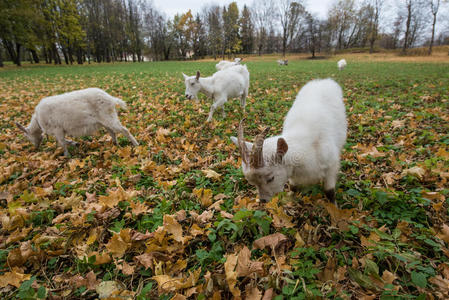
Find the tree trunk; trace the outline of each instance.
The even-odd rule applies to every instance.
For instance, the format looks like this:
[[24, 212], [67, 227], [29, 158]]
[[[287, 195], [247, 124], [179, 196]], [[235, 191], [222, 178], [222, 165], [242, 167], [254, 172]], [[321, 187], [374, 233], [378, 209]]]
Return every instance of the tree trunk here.
[[16, 56], [16, 60], [14, 61], [17, 66], [21, 66], [21, 59], [20, 57], [22, 45], [21, 44], [16, 42], [16, 51], [17, 55]]
[[4, 67], [3, 60], [3, 52], [2, 54], [3, 51], [1, 45], [0, 47], [0, 67]]
[[46, 47], [43, 47], [43, 51], [44, 57], [46, 64], [52, 63], [51, 62], [51, 58], [49, 61], [49, 57], [48, 52]]
[[63, 47], [61, 47], [62, 52], [64, 57], [64, 60], [67, 65], [69, 64], [69, 60], [67, 52], [65, 48]]
[[36, 51], [37, 50], [30, 50], [32, 57], [35, 63], [39, 63], [40, 62], [39, 57]]
[[52, 47], [53, 47], [52, 51], [55, 64], [62, 64], [61, 59], [59, 55], [58, 48], [57, 50], [56, 44], [53, 44]]
[[71, 47], [68, 47], [67, 52], [70, 64], [72, 65], [74, 61], [73, 57], [73, 53], [71, 52], [73, 52]]
[[77, 63], [80, 65], [84, 64], [83, 63], [83, 52], [81, 48], [79, 47], [78, 46], [77, 53]]
[[431, 39], [428, 52], [429, 55], [433, 54], [432, 53], [432, 49], [434, 41], [435, 29], [437, 13], [433, 13], [433, 16], [432, 31]]
[[282, 50], [283, 56], [285, 59], [286, 49], [286, 41], [287, 43], [286, 29], [284, 29], [282, 41]]
[[409, 3], [407, 4], [408, 14], [406, 24], [406, 29], [403, 46], [402, 53], [405, 54], [408, 46], [408, 42], [410, 31], [411, 16], [412, 0], [409, 0]]

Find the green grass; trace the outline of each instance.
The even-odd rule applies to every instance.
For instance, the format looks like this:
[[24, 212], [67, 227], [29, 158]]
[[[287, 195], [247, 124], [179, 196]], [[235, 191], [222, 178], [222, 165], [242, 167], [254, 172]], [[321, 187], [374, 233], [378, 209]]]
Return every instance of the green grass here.
[[[201, 276], [194, 284], [198, 299], [208, 299], [216, 290], [226, 299], [232, 296], [223, 274], [227, 255], [238, 254], [245, 245], [252, 251], [251, 260], [264, 262], [261, 275], [238, 279], [237, 286], [243, 294], [248, 283], [262, 291], [273, 287], [278, 299], [302, 299], [316, 296], [337, 299], [373, 294], [384, 299], [409, 299], [428, 294], [445, 295], [432, 278], [444, 275], [448, 251], [441, 225], [448, 223], [448, 186], [447, 182], [449, 141], [449, 64], [351, 61], [349, 56], [347, 69], [339, 73], [334, 60], [292, 60], [287, 67], [279, 67], [275, 61], [247, 61], [251, 82], [246, 117], [246, 136], [251, 139], [265, 126], [271, 126], [271, 135], [279, 134], [285, 116], [301, 87], [311, 79], [331, 77], [343, 87], [349, 125], [348, 139], [343, 154], [337, 194], [339, 208], [354, 209], [351, 216], [342, 213], [340, 222], [329, 215], [320, 186], [312, 186], [297, 194], [285, 192], [268, 208], [254, 203], [256, 189], [245, 181], [238, 164], [238, 152], [229, 140], [243, 115], [236, 98], [225, 105], [227, 118], [216, 112], [213, 125], [204, 124], [212, 101], [202, 96], [200, 105], [185, 99], [182, 72], [192, 76], [198, 69], [204, 77], [215, 72], [214, 62], [178, 62], [126, 63], [74, 66], [30, 66], [0, 70], [0, 192], [7, 201], [0, 199], [0, 213], [7, 218], [0, 232], [0, 276], [7, 274], [13, 266], [21, 267], [24, 274], [31, 274], [34, 285], [24, 280], [20, 287], [0, 288], [2, 298], [34, 297], [69, 290], [72, 297], [94, 297], [95, 291], [71, 285], [69, 278], [94, 271], [97, 279], [120, 281], [140, 299], [170, 299], [176, 292], [160, 289], [150, 277], [163, 274], [187, 278], [191, 272], [201, 268]], [[72, 159], [64, 159], [53, 138], [46, 140], [39, 150], [34, 149], [14, 126], [14, 122], [28, 123], [35, 105], [42, 97], [88, 87], [99, 87], [125, 100], [130, 108], [119, 117], [142, 145], [133, 150], [126, 138], [119, 138], [120, 147], [113, 147], [107, 135], [79, 139], [81, 146], [71, 148]], [[107, 245], [115, 233], [132, 229], [143, 233], [155, 231], [164, 224], [164, 215], [175, 214], [182, 210], [187, 211], [187, 218], [178, 222], [189, 239], [184, 243], [173, 240], [168, 232], [161, 241], [133, 241], [122, 256], [102, 264], [96, 264], [91, 253], [108, 251]], [[190, 212], [202, 213], [207, 210], [192, 192], [202, 188], [222, 199], [221, 210], [234, 216], [229, 219], [216, 210], [205, 224], [200, 222]], [[270, 250], [255, 250], [252, 244], [255, 239], [280, 231], [290, 239], [275, 259]], [[119, 186], [132, 194], [113, 207], [102, 210], [93, 204]], [[153, 266], [145, 268], [134, 258], [146, 252], [158, 252]], [[25, 261], [14, 259], [15, 249], [29, 242], [34, 250]], [[119, 267], [124, 261], [135, 267], [133, 276], [125, 275]], [[276, 219], [282, 216], [295, 225], [291, 228], [279, 226]], [[219, 179], [207, 178], [203, 170], [212, 169], [221, 175]], [[141, 202], [148, 210], [137, 215], [131, 206]], [[5, 241], [23, 228], [31, 229], [12, 241]], [[424, 171], [421, 177], [407, 171], [415, 166]], [[204, 231], [197, 235], [190, 234], [193, 223]], [[212, 273], [212, 292], [204, 277], [207, 272]], [[394, 273], [396, 278], [391, 284], [382, 275]], [[96, 229], [99, 237], [92, 243], [86, 242]], [[383, 155], [378, 156], [366, 150], [373, 146]], [[279, 267], [276, 262], [280, 257], [289, 268]], [[86, 193], [96, 193], [96, 200], [90, 202]], [[306, 243], [295, 245], [298, 233]], [[55, 281], [50, 278], [63, 274], [68, 278]], [[66, 214], [65, 222], [52, 222]], [[50, 188], [47, 194], [35, 188]], [[404, 121], [403, 126], [395, 126], [395, 121]], [[160, 133], [160, 128], [168, 129], [170, 133]], [[246, 196], [250, 205], [242, 205]], [[183, 295], [187, 287], [176, 291]], [[176, 271], [175, 265], [185, 266]]]

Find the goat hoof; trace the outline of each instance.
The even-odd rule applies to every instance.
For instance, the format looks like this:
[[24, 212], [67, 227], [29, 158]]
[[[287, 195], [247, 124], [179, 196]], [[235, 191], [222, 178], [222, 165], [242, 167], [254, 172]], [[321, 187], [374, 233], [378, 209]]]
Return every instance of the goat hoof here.
[[325, 194], [327, 198], [329, 201], [330, 202], [336, 204], [335, 194], [335, 190], [333, 189], [332, 189], [325, 191]]

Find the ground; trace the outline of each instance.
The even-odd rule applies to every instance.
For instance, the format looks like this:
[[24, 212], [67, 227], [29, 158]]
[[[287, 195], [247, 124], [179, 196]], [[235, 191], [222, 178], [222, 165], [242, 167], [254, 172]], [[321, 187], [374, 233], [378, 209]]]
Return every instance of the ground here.
[[[226, 118], [217, 111], [211, 124], [204, 124], [212, 101], [201, 95], [201, 104], [185, 99], [182, 72], [192, 76], [197, 69], [205, 76], [214, 72], [214, 61], [189, 62], [123, 63], [76, 66], [10, 66], [0, 72], [0, 290], [1, 298], [93, 299], [100, 296], [145, 299], [269, 299], [329, 298], [334, 299], [393, 299], [395, 295], [405, 298], [449, 298], [449, 220], [448, 216], [449, 178], [449, 60], [381, 59], [368, 60], [365, 55], [345, 55], [348, 67], [339, 73], [336, 63], [342, 56], [319, 60], [290, 57], [288, 66], [278, 66], [275, 57], [246, 59], [252, 77], [246, 115], [242, 113], [237, 98], [226, 103]], [[295, 193], [287, 189], [266, 204], [258, 203], [255, 188], [246, 182], [240, 168], [240, 155], [228, 137], [236, 134], [240, 119], [246, 116], [246, 137], [251, 140], [264, 126], [271, 126], [270, 136], [280, 132], [283, 119], [298, 91], [309, 79], [332, 77], [343, 87], [349, 125], [348, 140], [343, 152], [336, 197], [338, 208], [326, 201], [321, 185], [313, 186]], [[28, 124], [35, 106], [42, 97], [88, 87], [99, 87], [127, 102], [129, 109], [118, 114], [122, 122], [141, 143], [135, 148], [121, 135], [118, 146], [114, 146], [109, 135], [102, 131], [97, 136], [79, 138], [80, 146], [70, 147], [71, 157], [66, 159], [52, 137], [46, 138], [39, 149], [35, 149], [13, 122]]]

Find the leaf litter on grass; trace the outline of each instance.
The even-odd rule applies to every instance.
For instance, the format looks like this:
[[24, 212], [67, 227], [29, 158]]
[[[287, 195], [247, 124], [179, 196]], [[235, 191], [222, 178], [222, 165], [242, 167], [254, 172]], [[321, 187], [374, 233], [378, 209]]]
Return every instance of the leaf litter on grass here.
[[[178, 74], [180, 65], [187, 72], [199, 69], [206, 74], [214, 71], [214, 63], [159, 63], [37, 68], [20, 73], [13, 70], [1, 72], [0, 95], [0, 216], [0, 294], [2, 298], [114, 298], [119, 299], [299, 299], [310, 298], [367, 299], [395, 297], [440, 299], [449, 297], [449, 233], [447, 181], [449, 177], [448, 92], [447, 65], [358, 62], [345, 73], [336, 73], [332, 62], [293, 61], [288, 69], [281, 70], [269, 62], [249, 62], [251, 85], [247, 108], [248, 136], [255, 135], [261, 126], [272, 126], [273, 133], [280, 132], [283, 118], [300, 87], [313, 78], [335, 76], [344, 89], [349, 126], [348, 142], [342, 155], [342, 165], [337, 193], [338, 207], [326, 202], [320, 186], [309, 187], [300, 193], [285, 191], [264, 205], [257, 202], [254, 188], [246, 182], [240, 170], [240, 156], [228, 137], [235, 134], [242, 113], [236, 100], [226, 103], [227, 119], [217, 115], [210, 126], [204, 124], [210, 101], [203, 99], [199, 105], [184, 99], [182, 76]], [[120, 118], [142, 145], [133, 148], [125, 138], [119, 137], [119, 146], [114, 146], [106, 133], [79, 140], [80, 145], [71, 149], [73, 157], [67, 160], [53, 138], [46, 139], [39, 150], [34, 149], [14, 126], [14, 122], [27, 123], [41, 97], [95, 85], [126, 101], [131, 109], [120, 112]]]

